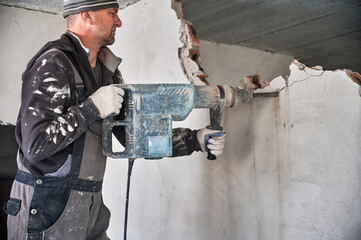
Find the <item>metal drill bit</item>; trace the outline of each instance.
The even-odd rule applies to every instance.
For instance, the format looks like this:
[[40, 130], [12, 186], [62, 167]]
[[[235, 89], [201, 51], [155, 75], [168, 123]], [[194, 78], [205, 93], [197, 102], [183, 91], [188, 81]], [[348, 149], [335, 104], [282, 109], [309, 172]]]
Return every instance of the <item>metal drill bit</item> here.
[[257, 98], [268, 97], [277, 97], [279, 95], [279, 91], [275, 91], [277, 92], [267, 92], [255, 93], [251, 94], [253, 95], [253, 98]]

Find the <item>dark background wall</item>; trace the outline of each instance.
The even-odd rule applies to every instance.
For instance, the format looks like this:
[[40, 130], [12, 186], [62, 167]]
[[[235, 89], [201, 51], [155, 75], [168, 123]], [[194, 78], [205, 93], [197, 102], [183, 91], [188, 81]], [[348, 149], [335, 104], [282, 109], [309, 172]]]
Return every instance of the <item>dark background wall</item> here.
[[[5, 203], [9, 198], [10, 190], [14, 177], [17, 168], [16, 165], [16, 158], [17, 150], [18, 146], [15, 137], [15, 127], [11, 125], [0, 125], [0, 204], [1, 208], [2, 208]], [[7, 216], [1, 209], [0, 217], [0, 239], [7, 239], [6, 220]]]

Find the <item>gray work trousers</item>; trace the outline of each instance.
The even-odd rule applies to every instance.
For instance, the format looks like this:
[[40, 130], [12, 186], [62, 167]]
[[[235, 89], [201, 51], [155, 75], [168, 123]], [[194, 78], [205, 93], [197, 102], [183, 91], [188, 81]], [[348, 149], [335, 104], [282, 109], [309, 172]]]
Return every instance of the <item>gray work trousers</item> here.
[[103, 202], [101, 190], [103, 177], [105, 171], [106, 157], [101, 154], [101, 142], [100, 135], [93, 133], [95, 131], [99, 133], [101, 126], [99, 122], [92, 125], [93, 132], [88, 131], [78, 140], [74, 144], [74, 148], [70, 172], [65, 177], [53, 176], [49, 177], [45, 176], [37, 176], [33, 175], [18, 161], [19, 170], [14, 181], [11, 192], [10, 199], [5, 206], [4, 209], [8, 216], [8, 240], [50, 240], [54, 239], [69, 240], [108, 240], [106, 233], [109, 224], [110, 212]]

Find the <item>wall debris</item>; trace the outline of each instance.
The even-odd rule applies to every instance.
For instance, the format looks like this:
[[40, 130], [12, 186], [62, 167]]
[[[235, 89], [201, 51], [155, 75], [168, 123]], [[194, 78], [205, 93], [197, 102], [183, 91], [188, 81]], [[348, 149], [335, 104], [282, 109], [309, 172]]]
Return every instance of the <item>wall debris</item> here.
[[361, 75], [357, 72], [352, 72], [351, 70], [347, 69], [343, 70], [346, 72], [347, 76], [351, 78], [353, 81], [359, 85], [361, 85]]
[[269, 86], [269, 82], [261, 82], [259, 74], [256, 74], [252, 75], [244, 77], [244, 79], [240, 81], [240, 86], [245, 89], [253, 90], [265, 88], [265, 87]]
[[204, 70], [200, 66], [200, 55], [199, 51], [200, 47], [200, 40], [196, 36], [196, 30], [193, 25], [189, 22], [183, 19], [183, 15], [182, 0], [172, 0], [172, 7], [176, 13], [177, 18], [181, 20], [180, 35], [180, 39], [183, 44], [183, 46], [179, 49], [178, 54], [183, 72], [184, 72], [191, 84], [203, 84], [210, 85], [206, 78], [209, 77]]

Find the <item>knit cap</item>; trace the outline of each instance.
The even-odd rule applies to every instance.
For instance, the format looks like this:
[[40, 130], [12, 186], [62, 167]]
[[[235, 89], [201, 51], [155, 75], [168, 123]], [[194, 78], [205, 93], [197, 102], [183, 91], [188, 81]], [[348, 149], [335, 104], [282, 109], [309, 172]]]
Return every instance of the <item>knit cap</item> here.
[[63, 16], [64, 18], [68, 16], [69, 15], [81, 12], [92, 11], [104, 9], [109, 8], [119, 8], [119, 4], [118, 4], [117, 0], [64, 0], [63, 3]]

